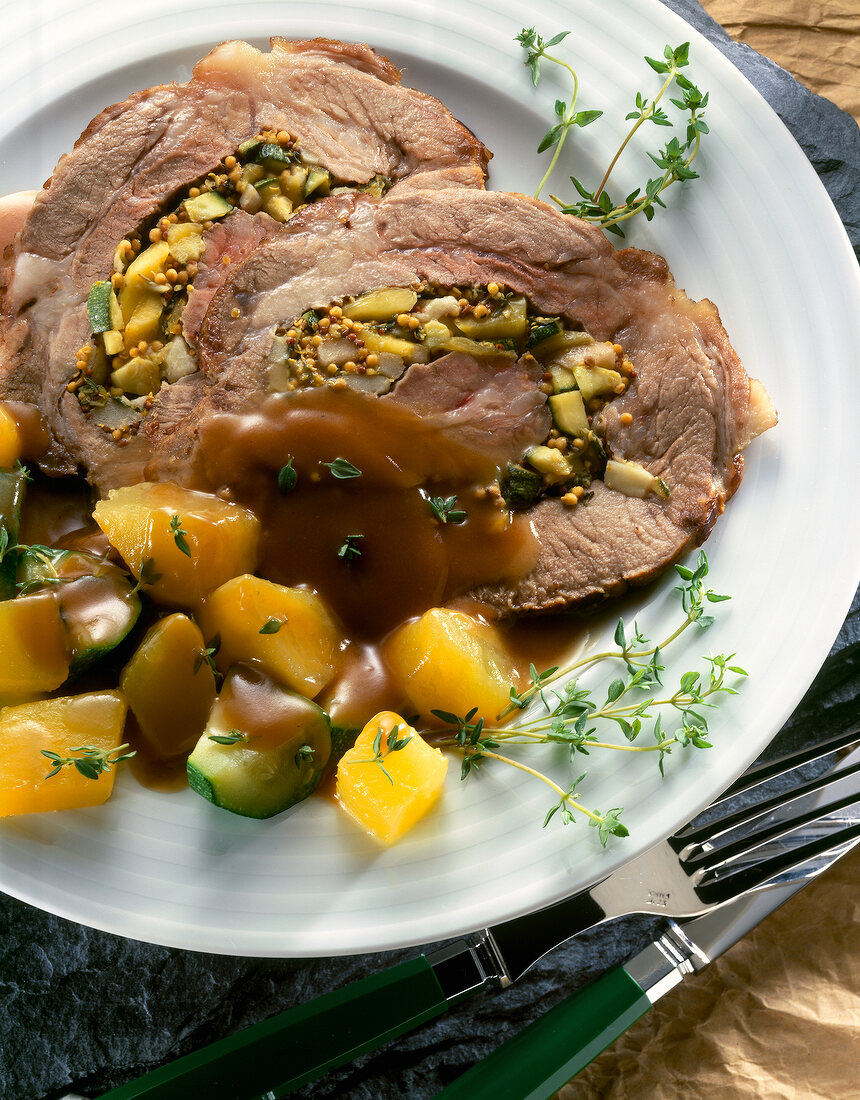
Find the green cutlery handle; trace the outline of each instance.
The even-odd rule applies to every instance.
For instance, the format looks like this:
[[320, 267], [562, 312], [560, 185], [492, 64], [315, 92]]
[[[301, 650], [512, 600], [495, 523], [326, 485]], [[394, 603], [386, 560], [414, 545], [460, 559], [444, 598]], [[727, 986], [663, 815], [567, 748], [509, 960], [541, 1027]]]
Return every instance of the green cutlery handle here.
[[204, 1097], [208, 1100], [264, 1100], [266, 1096], [279, 1097], [447, 1011], [448, 1004], [431, 965], [423, 955], [332, 992], [229, 1036], [105, 1094], [100, 1100], [189, 1100], [193, 1097]]
[[617, 968], [554, 1007], [437, 1094], [437, 1100], [500, 1100], [547, 1100], [647, 1011], [651, 1003], [640, 987], [624, 969]]

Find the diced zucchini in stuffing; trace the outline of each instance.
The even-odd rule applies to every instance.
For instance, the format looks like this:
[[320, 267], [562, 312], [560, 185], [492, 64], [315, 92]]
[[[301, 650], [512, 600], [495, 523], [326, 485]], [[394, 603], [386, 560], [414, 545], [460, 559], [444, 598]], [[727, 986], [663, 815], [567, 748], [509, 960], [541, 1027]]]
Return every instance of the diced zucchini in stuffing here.
[[444, 787], [448, 761], [440, 750], [432, 747], [399, 715], [393, 712], [381, 712], [372, 718], [358, 736], [354, 746], [346, 751], [338, 765], [336, 787], [338, 801], [356, 822], [385, 844], [395, 843], [436, 805]]
[[179, 264], [186, 264], [192, 261], [197, 261], [202, 255], [205, 249], [201, 225], [194, 222], [177, 222], [169, 226], [167, 232], [167, 241], [171, 255]]
[[159, 364], [155, 361], [146, 357], [137, 356], [124, 365], [111, 373], [111, 385], [121, 389], [126, 393], [143, 396], [156, 393], [161, 385], [161, 376]]
[[654, 476], [638, 463], [632, 461], [616, 460], [608, 460], [604, 475], [604, 481], [607, 487], [632, 497], [644, 498], [649, 492], [653, 492], [662, 497], [668, 497], [670, 491], [663, 480]]
[[103, 335], [103, 344], [105, 352], [109, 355], [117, 355], [123, 352], [125, 347], [123, 333], [118, 330], [108, 330]]
[[362, 334], [368, 352], [379, 354], [388, 353], [402, 357], [407, 363], [426, 362], [429, 358], [429, 352], [422, 344], [390, 335], [376, 332], [370, 329], [365, 329]]
[[540, 493], [542, 482], [541, 474], [534, 470], [529, 470], [519, 464], [509, 463], [505, 473], [500, 482], [500, 487], [507, 506], [512, 509], [522, 509], [530, 507], [537, 499]]
[[385, 287], [364, 294], [343, 307], [343, 315], [354, 320], [384, 322], [394, 320], [399, 314], [411, 312], [417, 301], [417, 293], [409, 288], [395, 287]]
[[112, 793], [116, 769], [112, 768], [93, 779], [84, 776], [73, 766], [63, 766], [58, 773], [47, 779], [52, 763], [42, 753], [43, 748], [65, 759], [74, 754], [70, 750], [82, 746], [111, 750], [119, 747], [122, 739], [126, 708], [121, 693], [112, 690], [10, 706], [0, 711], [0, 742], [4, 746], [0, 766], [0, 816], [5, 816], [92, 806], [104, 803]]
[[251, 575], [235, 576], [212, 592], [201, 609], [199, 619], [206, 638], [220, 637], [220, 648], [214, 659], [223, 672], [235, 663], [254, 661], [279, 681], [311, 698], [316, 696], [333, 678], [341, 662], [342, 633], [318, 595], [306, 589], [291, 588]]
[[316, 788], [331, 757], [331, 736], [328, 716], [315, 703], [279, 685], [258, 669], [238, 664], [228, 673], [204, 731], [187, 762], [190, 787], [207, 800], [234, 813], [255, 818], [267, 818], [280, 813], [308, 797]]
[[[145, 590], [154, 600], [184, 607], [192, 606], [210, 591], [230, 578], [249, 571], [256, 566], [261, 523], [249, 510], [213, 495], [193, 491], [167, 482], [141, 483], [109, 491], [108, 497], [97, 504], [93, 516], [113, 547], [117, 549], [136, 578], [140, 579], [145, 564], [150, 580]], [[190, 555], [182, 550], [183, 543], [187, 545]]]
[[582, 393], [576, 390], [572, 390], [552, 395], [548, 399], [555, 427], [560, 431], [570, 436], [579, 436], [587, 434], [589, 426]]
[[574, 365], [573, 371], [583, 399], [587, 401], [596, 396], [604, 396], [613, 395], [619, 386], [623, 384], [622, 376], [617, 371], [598, 366], [588, 366], [584, 365]]
[[558, 481], [563, 481], [571, 475], [571, 466], [567, 456], [555, 448], [539, 445], [529, 449], [525, 456], [525, 460], [535, 469], [549, 478]]
[[183, 205], [189, 217], [192, 221], [200, 223], [222, 217], [232, 212], [233, 208], [231, 204], [216, 191], [204, 192], [198, 196], [184, 200]]
[[524, 335], [528, 326], [527, 315], [527, 304], [525, 298], [511, 298], [501, 311], [481, 319], [468, 315], [455, 318], [456, 325], [465, 336], [478, 341], [495, 341], [501, 339], [515, 339]]

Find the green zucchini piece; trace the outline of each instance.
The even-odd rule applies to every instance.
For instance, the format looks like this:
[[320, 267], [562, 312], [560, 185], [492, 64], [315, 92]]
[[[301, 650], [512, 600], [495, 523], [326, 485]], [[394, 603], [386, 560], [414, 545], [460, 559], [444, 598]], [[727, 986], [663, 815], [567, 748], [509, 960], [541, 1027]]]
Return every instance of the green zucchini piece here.
[[327, 170], [317, 167], [310, 167], [304, 187], [304, 194], [306, 198], [314, 192], [319, 191], [322, 196], [328, 195], [331, 185], [332, 179], [331, 175]]
[[111, 308], [112, 285], [110, 281], [97, 281], [90, 289], [87, 302], [87, 312], [92, 334], [96, 334], [111, 330], [114, 327]]
[[263, 145], [262, 141], [258, 139], [251, 139], [239, 145], [238, 152], [243, 161], [253, 160], [257, 154], [261, 149]]
[[555, 427], [561, 432], [571, 437], [588, 435], [589, 424], [584, 404], [582, 393], [577, 390], [568, 391], [551, 395], [548, 400]]
[[51, 549], [47, 547], [31, 547], [18, 554], [18, 592], [25, 595], [47, 588], [55, 588], [58, 596], [70, 654], [70, 676], [75, 676], [115, 648], [126, 636], [135, 624], [141, 611], [141, 602], [132, 579], [126, 571], [113, 563], [85, 551]]
[[238, 664], [229, 670], [204, 732], [186, 763], [190, 788], [215, 805], [243, 816], [264, 819], [289, 809], [314, 792], [332, 756], [332, 734], [329, 718], [317, 704], [282, 686], [254, 666]]
[[219, 192], [212, 191], [202, 193], [198, 196], [184, 200], [183, 205], [190, 219], [195, 222], [200, 223], [222, 217], [232, 212], [234, 208]]
[[17, 552], [10, 550], [17, 544], [20, 533], [21, 512], [26, 489], [26, 476], [24, 470], [20, 469], [0, 469], [0, 600], [12, 599], [16, 594]]
[[529, 470], [517, 463], [508, 463], [505, 473], [500, 480], [500, 487], [506, 503], [510, 509], [522, 509], [527, 508], [534, 504], [540, 493], [542, 485], [541, 475], [536, 470]]
[[563, 325], [559, 317], [551, 317], [547, 318], [541, 317], [532, 321], [526, 343], [527, 350], [531, 349], [550, 337], [563, 332]]
[[255, 159], [265, 164], [270, 170], [276, 168], [280, 170], [290, 165], [295, 159], [291, 153], [278, 144], [274, 143], [265, 143], [260, 148]]
[[527, 318], [527, 304], [525, 298], [512, 298], [501, 309], [489, 316], [479, 319], [467, 315], [455, 318], [456, 327], [466, 336], [472, 339], [482, 341], [509, 341], [525, 335], [528, 323]]

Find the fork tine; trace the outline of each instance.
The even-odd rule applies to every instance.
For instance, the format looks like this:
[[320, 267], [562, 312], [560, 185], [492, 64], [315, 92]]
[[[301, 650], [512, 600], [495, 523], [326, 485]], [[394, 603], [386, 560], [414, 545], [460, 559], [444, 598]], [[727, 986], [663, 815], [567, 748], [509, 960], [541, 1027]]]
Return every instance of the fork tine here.
[[[696, 893], [705, 904], [714, 905], [728, 901], [767, 883], [771, 884], [776, 880], [787, 881], [809, 875], [808, 861], [817, 856], [828, 857], [821, 869], [846, 852], [860, 841], [860, 818], [852, 815], [844, 825], [834, 824], [832, 828], [823, 829], [821, 834], [794, 847], [735, 870], [731, 865], [734, 860], [727, 860], [725, 866], [710, 868], [706, 872], [710, 879], [703, 877], [696, 887]], [[823, 824], [828, 815], [835, 812], [833, 806], [799, 826], [796, 822], [780, 835], [783, 840], [795, 833], [802, 835], [802, 830], [816, 823]]]
[[775, 841], [781, 841], [783, 847], [788, 847], [784, 842], [810, 824], [853, 806], [858, 806], [857, 814], [850, 820], [860, 822], [860, 792], [855, 791], [825, 805], [817, 805], [802, 814], [777, 821], [767, 827], [748, 834], [720, 847], [710, 845], [706, 843], [699, 845], [690, 857], [682, 857], [684, 869], [698, 881], [742, 860], [755, 861], [754, 854]]
[[[789, 790], [778, 793], [762, 801], [735, 811], [707, 824], [687, 827], [669, 840], [673, 848], [677, 849], [680, 858], [685, 861], [695, 860], [705, 851], [716, 847], [718, 842], [727, 838], [734, 832], [742, 828], [746, 829], [775, 811], [789, 808], [809, 795], [826, 789], [852, 775], [860, 773], [860, 762], [850, 766], [799, 784]], [[731, 850], [731, 843], [727, 843], [722, 850]]]
[[710, 805], [715, 806], [741, 793], [751, 790], [804, 764], [811, 763], [825, 758], [833, 752], [860, 744], [860, 728], [856, 727], [826, 741], [786, 754], [774, 760], [748, 769]]

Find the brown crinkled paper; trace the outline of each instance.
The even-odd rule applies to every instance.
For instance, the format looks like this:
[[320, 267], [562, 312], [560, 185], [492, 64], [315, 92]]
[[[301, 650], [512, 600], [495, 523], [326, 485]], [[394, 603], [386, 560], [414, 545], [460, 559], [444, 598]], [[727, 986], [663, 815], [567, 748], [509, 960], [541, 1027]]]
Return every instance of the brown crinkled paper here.
[[805, 888], [716, 961], [663, 997], [642, 1019], [559, 1093], [556, 1100], [858, 1100], [860, 1091], [860, 849], [856, 849], [823, 876]]
[[860, 0], [700, 0], [706, 11], [725, 28], [734, 39], [749, 46], [789, 71], [804, 85], [834, 102], [860, 122]]

